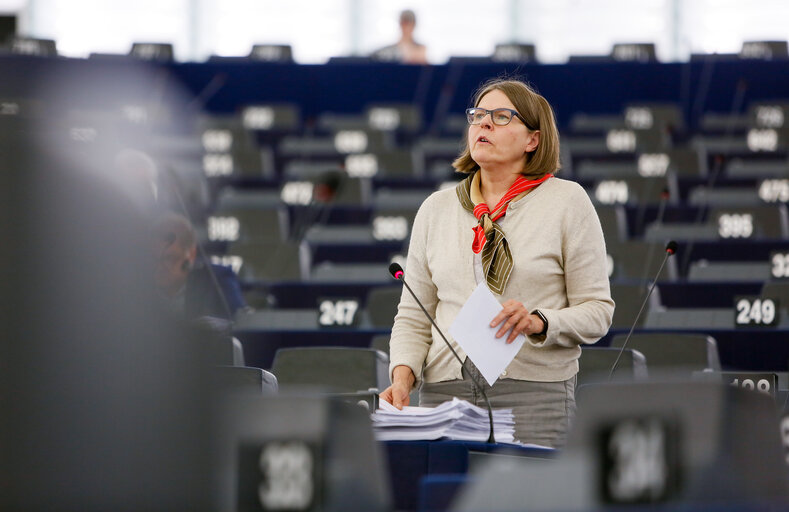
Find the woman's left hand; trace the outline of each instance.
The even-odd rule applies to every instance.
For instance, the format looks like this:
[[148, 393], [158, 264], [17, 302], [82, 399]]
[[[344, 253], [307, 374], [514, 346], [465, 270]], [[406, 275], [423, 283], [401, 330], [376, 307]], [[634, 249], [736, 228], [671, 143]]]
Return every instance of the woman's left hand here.
[[491, 321], [490, 326], [495, 327], [502, 324], [496, 335], [497, 339], [509, 332], [506, 343], [512, 343], [519, 334], [529, 335], [542, 332], [544, 326], [543, 322], [537, 315], [533, 315], [529, 313], [521, 302], [510, 299], [503, 303], [503, 310]]

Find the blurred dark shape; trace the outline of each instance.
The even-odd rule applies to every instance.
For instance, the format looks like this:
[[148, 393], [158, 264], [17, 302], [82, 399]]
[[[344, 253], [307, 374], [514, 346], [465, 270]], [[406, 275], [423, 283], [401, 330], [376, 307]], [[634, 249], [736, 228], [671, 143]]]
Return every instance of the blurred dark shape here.
[[379, 444], [374, 441], [368, 410], [339, 400], [312, 395], [281, 394], [276, 396], [240, 396], [226, 401], [221, 443], [219, 472], [222, 476], [222, 509], [243, 511], [264, 510], [310, 510], [332, 512], [359, 511], [379, 512], [391, 509], [391, 498]]
[[332, 202], [338, 190], [343, 184], [344, 172], [331, 170], [323, 173], [316, 177], [313, 195], [313, 199], [319, 203], [328, 203]]
[[292, 63], [293, 61], [292, 47], [288, 44], [254, 44], [249, 54], [248, 58], [252, 60], [268, 62], [277, 62]]
[[149, 61], [168, 62], [173, 61], [174, 55], [173, 45], [169, 43], [134, 42], [129, 53], [130, 56], [143, 60]]
[[389, 386], [388, 364], [389, 360], [386, 354], [370, 348], [344, 347], [296, 347], [277, 349], [271, 369], [276, 376], [282, 389], [309, 386], [324, 388], [327, 392], [342, 393], [350, 393], [373, 389], [382, 390]]
[[9, 40], [16, 34], [17, 30], [18, 21], [16, 15], [2, 14], [4, 15], [0, 15], [0, 41], [5, 41]]
[[506, 43], [504, 44], [496, 44], [491, 59], [497, 62], [536, 62], [536, 48], [534, 44], [512, 43]]
[[742, 59], [775, 60], [786, 59], [789, 55], [789, 46], [786, 40], [769, 40], [767, 41], [744, 41], [738, 56]]
[[50, 39], [43, 39], [18, 35], [14, 35], [8, 39], [6, 46], [6, 50], [13, 54], [24, 55], [48, 57], [53, 57], [58, 55], [55, 41]]
[[2, 332], [0, 339], [0, 418], [0, 510], [129, 510], [214, 510], [215, 489], [211, 466], [211, 430], [202, 333], [157, 310], [149, 246], [149, 224], [128, 197], [92, 166], [88, 153], [83, 160], [64, 158], [57, 147], [41, 145], [40, 128], [16, 119], [11, 127], [0, 126], [0, 152], [4, 166], [0, 176], [0, 245]]
[[526, 459], [499, 460], [480, 469], [458, 497], [452, 510], [517, 511], [528, 500], [530, 510], [618, 510], [624, 505], [660, 506], [660, 510], [721, 508], [783, 510], [789, 502], [789, 481], [784, 463], [775, 404], [771, 396], [726, 385], [689, 381], [640, 382], [593, 384], [580, 387], [577, 393], [578, 413], [565, 450], [554, 460], [537, 463]]

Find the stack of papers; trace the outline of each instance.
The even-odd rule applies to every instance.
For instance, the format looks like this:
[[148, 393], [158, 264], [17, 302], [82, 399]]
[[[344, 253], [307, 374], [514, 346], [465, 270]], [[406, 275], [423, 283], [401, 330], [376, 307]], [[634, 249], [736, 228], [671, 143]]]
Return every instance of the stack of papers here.
[[[489, 420], [487, 409], [475, 406], [464, 400], [453, 398], [454, 400], [445, 402], [435, 408], [406, 406], [399, 410], [384, 400], [380, 400], [380, 408], [372, 414], [373, 427], [377, 439], [382, 441], [397, 440], [434, 440], [443, 438], [466, 441], [487, 441], [489, 434]], [[493, 410], [495, 442], [510, 443], [514, 442], [514, 418], [511, 409]]]

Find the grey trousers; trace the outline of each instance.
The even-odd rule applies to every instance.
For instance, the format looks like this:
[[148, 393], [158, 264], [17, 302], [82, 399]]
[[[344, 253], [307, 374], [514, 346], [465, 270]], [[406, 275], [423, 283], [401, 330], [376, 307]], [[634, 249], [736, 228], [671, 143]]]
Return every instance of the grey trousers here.
[[[466, 360], [466, 364], [482, 386], [490, 401], [492, 409], [511, 408], [515, 419], [515, 438], [521, 442], [559, 448], [564, 445], [568, 429], [575, 412], [575, 376], [565, 381], [553, 382], [540, 382], [499, 378], [491, 388], [470, 360]], [[463, 379], [434, 383], [424, 383], [420, 390], [420, 406], [433, 407], [455, 397], [466, 400], [477, 406], [486, 407], [484, 399], [475, 389], [472, 381], [464, 368]]]

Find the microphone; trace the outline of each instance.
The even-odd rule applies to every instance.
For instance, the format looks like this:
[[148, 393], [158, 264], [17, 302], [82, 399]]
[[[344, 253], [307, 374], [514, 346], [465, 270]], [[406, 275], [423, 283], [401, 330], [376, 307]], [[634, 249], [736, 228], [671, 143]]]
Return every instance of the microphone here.
[[613, 374], [616, 368], [639, 319], [657, 283], [657, 280], [663, 268], [669, 257], [675, 254], [677, 249], [677, 242], [672, 240], [668, 242], [665, 248], [665, 256], [657, 272], [650, 288], [646, 296], [625, 340], [609, 373], [608, 380], [611, 380]]
[[490, 427], [489, 434], [488, 443], [495, 443], [492, 407], [489, 400], [483, 388], [469, 370], [445, 336], [432, 317], [427, 311], [419, 299], [404, 279], [404, 271], [398, 263], [394, 262], [389, 265], [389, 273], [396, 279], [401, 281], [420, 307], [422, 311], [439, 333], [447, 346], [455, 357], [466, 371], [471, 379], [476, 389], [483, 397], [486, 403]]

